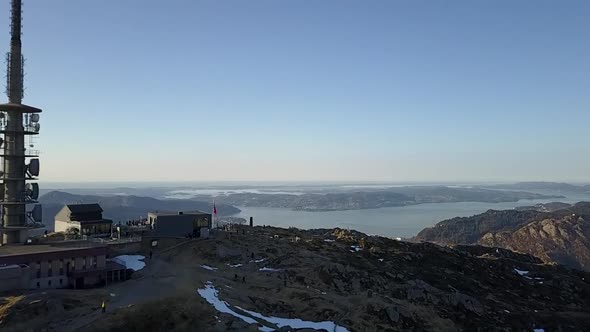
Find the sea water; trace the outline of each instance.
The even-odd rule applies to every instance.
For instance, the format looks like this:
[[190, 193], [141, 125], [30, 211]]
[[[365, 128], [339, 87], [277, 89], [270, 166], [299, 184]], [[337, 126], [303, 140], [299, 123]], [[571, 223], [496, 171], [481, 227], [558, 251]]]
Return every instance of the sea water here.
[[519, 206], [525, 206], [556, 201], [570, 203], [582, 201], [590, 201], [590, 195], [578, 194], [568, 194], [560, 193], [567, 198], [557, 199], [523, 200], [516, 202], [493, 203], [473, 202], [443, 203], [431, 203], [397, 207], [357, 210], [315, 212], [299, 211], [283, 208], [239, 207], [242, 211], [235, 216], [247, 219], [252, 216], [256, 225], [270, 225], [282, 227], [294, 227], [307, 229], [316, 228], [333, 228], [337, 227], [357, 230], [369, 234], [405, 238], [414, 236], [425, 227], [429, 227], [440, 221], [455, 217], [466, 217], [485, 212], [490, 209], [499, 210], [512, 209]]

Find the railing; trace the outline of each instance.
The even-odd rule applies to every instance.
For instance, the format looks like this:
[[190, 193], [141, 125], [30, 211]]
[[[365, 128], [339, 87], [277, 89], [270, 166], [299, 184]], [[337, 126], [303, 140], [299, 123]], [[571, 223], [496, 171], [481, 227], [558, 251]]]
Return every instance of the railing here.
[[110, 240], [106, 242], [109, 243], [114, 243], [112, 244], [119, 243], [126, 243], [141, 242], [142, 238], [140, 237], [130, 237], [128, 238], [123, 238], [114, 240]]

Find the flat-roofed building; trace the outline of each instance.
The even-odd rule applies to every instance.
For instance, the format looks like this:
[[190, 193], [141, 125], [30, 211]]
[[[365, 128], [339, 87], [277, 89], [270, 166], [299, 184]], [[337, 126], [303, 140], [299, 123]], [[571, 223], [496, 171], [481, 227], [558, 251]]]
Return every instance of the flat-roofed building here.
[[126, 276], [126, 267], [107, 260], [107, 246], [89, 243], [85, 244], [76, 243], [76, 247], [66, 247], [46, 244], [38, 245], [6, 245], [0, 247], [0, 291], [22, 289], [71, 288], [85, 288], [111, 281], [124, 280]]
[[151, 235], [157, 237], [184, 237], [188, 236], [207, 237], [212, 226], [212, 214], [200, 211], [172, 212], [157, 211], [148, 213], [148, 222], [153, 230]]
[[72, 228], [77, 229], [80, 235], [84, 235], [92, 237], [107, 237], [111, 236], [112, 220], [104, 219], [102, 215], [103, 211], [99, 204], [67, 204], [57, 214], [55, 217], [55, 232], [65, 232]]

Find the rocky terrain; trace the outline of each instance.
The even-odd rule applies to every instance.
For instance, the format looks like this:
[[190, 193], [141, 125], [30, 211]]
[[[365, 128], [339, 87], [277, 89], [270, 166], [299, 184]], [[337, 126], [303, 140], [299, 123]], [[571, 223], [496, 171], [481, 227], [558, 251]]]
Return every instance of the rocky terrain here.
[[[258, 317], [274, 317], [315, 322], [332, 322], [349, 331], [531, 331], [538, 328], [547, 331], [583, 331], [590, 323], [590, 274], [543, 262], [537, 258], [503, 249], [475, 246], [442, 247], [431, 243], [410, 243], [339, 229], [302, 230], [265, 227], [242, 227], [236, 232], [214, 232], [209, 240], [186, 240], [169, 249], [157, 250], [145, 269], [135, 273], [132, 280], [97, 290], [57, 290], [5, 297], [0, 302], [0, 328], [4, 331], [72, 331], [77, 330], [100, 331], [221, 331], [294, 330], [267, 321]], [[221, 312], [196, 291], [214, 287], [224, 307], [239, 316]], [[99, 302], [106, 297], [108, 302], [106, 315], [99, 312]]]
[[[460, 188], [440, 186], [407, 186], [381, 189], [332, 193], [272, 194], [248, 193], [235, 193], [218, 196], [217, 201], [237, 206], [258, 207], [287, 208], [306, 211], [327, 211], [369, 209], [411, 205], [427, 203], [472, 202], [489, 202], [493, 203], [518, 201], [524, 199], [561, 198], [557, 195], [545, 195], [534, 193], [516, 191], [494, 190], [474, 188]], [[203, 200], [212, 199], [208, 196], [196, 196]]]
[[528, 253], [540, 258], [545, 262], [557, 262], [575, 268], [590, 271], [590, 223], [581, 216], [572, 215], [559, 218], [551, 218], [532, 222], [513, 231], [494, 232], [485, 234], [477, 243], [488, 246], [506, 248], [515, 251]]
[[[533, 209], [497, 211], [491, 210], [479, 215], [463, 218], [455, 218], [437, 223], [434, 227], [425, 229], [416, 236], [413, 240], [433, 242], [441, 244], [478, 244], [504, 248], [533, 255], [548, 263], [556, 262], [574, 268], [590, 270], [590, 203], [582, 202], [560, 209], [553, 209], [564, 205], [553, 203]], [[550, 212], [539, 212], [544, 209]]]

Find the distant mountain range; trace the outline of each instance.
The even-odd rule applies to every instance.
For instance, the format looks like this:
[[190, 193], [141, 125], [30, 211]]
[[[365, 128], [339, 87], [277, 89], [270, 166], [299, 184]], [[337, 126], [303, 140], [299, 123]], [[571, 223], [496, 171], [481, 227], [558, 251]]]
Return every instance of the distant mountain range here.
[[524, 206], [516, 207], [515, 209], [520, 211], [531, 210], [537, 211], [540, 212], [551, 212], [572, 207], [572, 204], [560, 202], [553, 202], [549, 203], [541, 203], [531, 206]]
[[590, 185], [575, 185], [566, 183], [552, 182], [518, 182], [520, 183], [508, 184], [503, 184], [484, 186], [480, 186], [482, 187], [494, 189], [513, 190], [540, 190], [569, 192], [586, 193], [590, 193]]
[[470, 217], [454, 218], [439, 222], [434, 226], [423, 230], [413, 239], [417, 241], [425, 241], [448, 245], [467, 244], [476, 244], [503, 248], [533, 255], [548, 263], [555, 262], [571, 267], [590, 271], [590, 202], [581, 202], [573, 205], [556, 203], [552, 203], [520, 209], [499, 211], [491, 210], [481, 214]]
[[[60, 191], [52, 191], [40, 197], [39, 201], [43, 204], [43, 221], [49, 230], [53, 229], [55, 215], [65, 204], [99, 203], [103, 209], [105, 218], [112, 219], [116, 222], [120, 221], [125, 222], [132, 219], [137, 219], [141, 217], [146, 217], [148, 212], [153, 211], [178, 211], [199, 210], [208, 212], [212, 211], [212, 202], [192, 200], [164, 200], [148, 197], [125, 195], [104, 196], [88, 195], [78, 195]], [[221, 203], [216, 203], [216, 205], [219, 216], [229, 216], [240, 212], [240, 209], [233, 206]]]
[[[368, 209], [412, 205], [427, 203], [472, 202], [488, 202], [492, 203], [507, 202], [513, 202], [525, 199], [540, 199], [563, 198], [559, 195], [547, 195], [518, 191], [496, 190], [487, 189], [438, 186], [408, 186], [376, 190], [369, 190], [320, 194], [316, 193], [286, 194], [237, 193], [217, 196], [217, 201], [236, 206], [284, 208], [307, 211], [330, 211]], [[204, 195], [196, 197], [205, 200], [211, 197]]]

